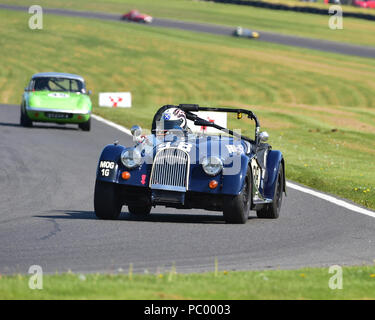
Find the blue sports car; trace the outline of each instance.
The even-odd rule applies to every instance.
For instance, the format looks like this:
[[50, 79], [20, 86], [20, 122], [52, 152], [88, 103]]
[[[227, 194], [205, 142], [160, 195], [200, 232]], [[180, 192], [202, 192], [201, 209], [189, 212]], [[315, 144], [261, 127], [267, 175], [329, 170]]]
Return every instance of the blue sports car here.
[[[101, 219], [117, 219], [123, 206], [127, 204], [130, 215], [149, 215], [152, 207], [159, 205], [180, 209], [196, 208], [222, 212], [227, 223], [246, 223], [250, 210], [255, 210], [259, 218], [278, 219], [285, 190], [285, 165], [282, 153], [276, 150], [272, 150], [270, 145], [266, 143], [269, 134], [260, 131], [260, 125], [256, 116], [251, 110], [242, 109], [201, 107], [193, 104], [181, 104], [177, 106], [169, 105], [161, 107], [154, 116], [150, 135], [144, 135], [138, 126], [132, 127], [134, 146], [122, 146], [116, 142], [105, 147], [102, 152], [98, 163], [94, 197], [94, 205], [96, 216]], [[238, 119], [245, 117], [255, 121], [255, 135], [253, 139], [242, 135], [239, 131], [226, 129], [212, 121], [208, 121], [199, 117], [199, 111], [223, 112], [236, 114]], [[209, 127], [217, 129], [216, 134], [194, 133], [190, 125], [201, 127]]]

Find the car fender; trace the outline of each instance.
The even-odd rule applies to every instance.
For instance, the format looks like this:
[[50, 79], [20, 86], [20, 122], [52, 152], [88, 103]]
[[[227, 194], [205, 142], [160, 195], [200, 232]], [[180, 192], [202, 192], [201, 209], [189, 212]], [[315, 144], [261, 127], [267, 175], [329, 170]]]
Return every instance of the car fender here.
[[24, 92], [22, 96], [21, 109], [22, 112], [26, 113], [26, 109], [28, 106], [28, 102], [29, 94], [28, 92]]
[[283, 191], [285, 192], [286, 191], [285, 180], [285, 167], [284, 160], [283, 156], [281, 152], [277, 150], [271, 150], [268, 155], [267, 160], [267, 172], [268, 176], [264, 190], [264, 194], [265, 198], [272, 199], [273, 199], [276, 187], [277, 177], [280, 167], [282, 171], [283, 169], [283, 177], [284, 181], [283, 185], [284, 185]]
[[247, 155], [243, 154], [241, 156], [241, 166], [239, 172], [236, 174], [227, 174], [223, 175], [223, 187], [221, 191], [223, 194], [236, 195], [240, 194], [241, 190], [242, 190], [245, 179], [247, 173], [247, 169], [249, 165], [250, 158]]
[[[107, 145], [103, 150], [99, 159], [96, 176], [98, 180], [124, 185], [140, 187], [147, 187], [149, 183], [149, 179], [151, 170], [151, 165], [144, 162], [138, 167], [129, 170], [122, 164], [121, 159], [121, 153], [128, 148], [120, 145]], [[124, 171], [130, 172], [130, 177], [128, 180], [124, 180], [121, 176]]]
[[101, 154], [98, 162], [97, 171], [97, 180], [109, 182], [118, 182], [119, 166], [119, 162], [122, 151], [126, 149], [125, 147], [118, 145], [113, 144], [111, 145], [107, 145], [103, 150]]

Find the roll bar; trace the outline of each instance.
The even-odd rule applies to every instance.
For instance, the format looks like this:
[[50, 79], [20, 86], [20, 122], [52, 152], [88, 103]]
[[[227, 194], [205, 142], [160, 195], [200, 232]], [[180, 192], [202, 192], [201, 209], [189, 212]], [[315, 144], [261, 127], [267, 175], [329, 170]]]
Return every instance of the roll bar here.
[[[238, 108], [229, 108], [225, 107], [221, 108], [213, 107], [202, 107], [196, 104], [179, 104], [178, 106], [172, 105], [166, 105], [160, 108], [156, 113], [153, 120], [152, 127], [152, 131], [155, 131], [156, 127], [156, 121], [159, 121], [162, 113], [167, 109], [174, 107], [183, 110], [186, 114], [187, 119], [193, 121], [195, 125], [200, 126], [206, 126], [213, 127], [217, 129], [244, 140], [254, 143], [259, 144], [259, 140], [260, 124], [258, 119], [254, 113], [250, 110]], [[207, 121], [199, 117], [192, 112], [197, 112], [199, 111], [210, 111], [217, 112], [236, 113], [238, 119], [242, 119], [242, 114], [246, 114], [249, 118], [255, 121], [256, 128], [255, 129], [255, 141], [252, 139], [245, 136], [240, 135], [226, 128], [220, 126], [212, 122]]]

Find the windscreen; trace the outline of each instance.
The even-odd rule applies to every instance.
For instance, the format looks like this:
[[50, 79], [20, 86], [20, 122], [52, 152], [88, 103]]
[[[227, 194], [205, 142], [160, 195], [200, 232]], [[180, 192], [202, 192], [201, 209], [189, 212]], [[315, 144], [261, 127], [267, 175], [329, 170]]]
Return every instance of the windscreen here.
[[84, 84], [82, 81], [75, 79], [64, 78], [44, 77], [34, 79], [34, 83], [33, 90], [38, 91], [47, 91], [70, 92], [78, 92], [85, 93], [85, 89]]

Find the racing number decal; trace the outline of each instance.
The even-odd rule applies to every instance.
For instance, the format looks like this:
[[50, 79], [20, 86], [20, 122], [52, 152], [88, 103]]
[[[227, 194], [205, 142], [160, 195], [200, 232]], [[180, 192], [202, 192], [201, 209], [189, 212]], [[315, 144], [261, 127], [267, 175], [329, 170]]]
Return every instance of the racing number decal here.
[[242, 145], [226, 145], [226, 147], [228, 151], [229, 154], [235, 154], [233, 153], [239, 154], [244, 153], [244, 149]]
[[253, 158], [251, 161], [251, 165], [253, 174], [253, 181], [258, 190], [259, 189], [261, 180], [261, 169], [256, 160], [256, 159]]
[[[188, 153], [191, 151], [192, 145], [192, 144], [184, 142], [180, 142], [177, 147], [179, 149], [184, 151]], [[163, 148], [169, 148], [171, 146], [171, 142], [166, 142], [168, 143], [162, 143], [158, 145], [158, 150], [162, 149]]]
[[115, 162], [109, 161], [100, 161], [99, 167], [101, 175], [104, 177], [109, 177], [111, 173], [111, 172], [115, 167]]

